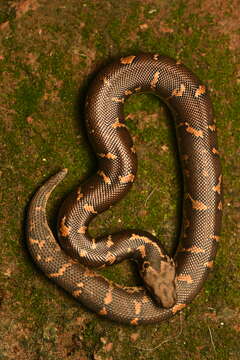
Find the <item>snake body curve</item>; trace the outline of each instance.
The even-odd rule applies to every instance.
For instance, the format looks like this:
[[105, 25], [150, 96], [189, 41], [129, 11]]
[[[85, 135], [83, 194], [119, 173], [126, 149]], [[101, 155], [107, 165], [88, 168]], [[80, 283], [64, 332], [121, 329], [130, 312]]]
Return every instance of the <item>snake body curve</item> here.
[[[30, 203], [27, 225], [27, 241], [30, 252], [34, 260], [46, 275], [87, 307], [101, 315], [117, 321], [134, 325], [157, 322], [168, 319], [191, 302], [201, 289], [215, 258], [220, 233], [222, 210], [222, 177], [216, 135], [216, 126], [213, 116], [211, 103], [205, 87], [186, 67], [172, 59], [156, 54], [140, 54], [121, 58], [105, 68], [99, 73], [93, 82], [88, 93], [86, 103], [86, 124], [90, 140], [98, 159], [99, 171], [67, 197], [60, 209], [58, 231], [60, 246], [48, 226], [46, 215], [46, 206], [48, 198], [55, 187], [67, 173], [65, 168], [51, 178], [39, 189]], [[124, 123], [123, 107], [126, 99], [133, 93], [150, 92], [158, 96], [168, 105], [174, 116], [184, 179], [184, 193], [181, 244], [173, 260], [165, 253], [163, 248], [153, 236], [143, 231], [124, 231], [94, 240], [88, 232], [88, 226], [93, 217], [107, 209], [125, 195], [130, 188], [136, 175], [137, 159], [131, 137]], [[138, 262], [140, 273], [146, 286], [134, 287], [120, 286], [88, 268], [94, 266], [99, 267], [115, 263], [130, 257]]]

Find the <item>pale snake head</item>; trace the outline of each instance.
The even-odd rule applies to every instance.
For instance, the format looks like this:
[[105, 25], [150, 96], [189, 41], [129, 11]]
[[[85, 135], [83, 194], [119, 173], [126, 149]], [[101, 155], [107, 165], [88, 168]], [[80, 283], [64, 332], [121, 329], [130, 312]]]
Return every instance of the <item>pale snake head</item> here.
[[153, 266], [147, 261], [143, 262], [141, 271], [141, 275], [148, 289], [156, 302], [161, 305], [165, 308], [171, 308], [176, 302], [176, 283], [175, 279], [176, 271], [174, 261], [167, 257], [166, 256], [166, 260], [159, 259], [158, 265], [156, 262]]

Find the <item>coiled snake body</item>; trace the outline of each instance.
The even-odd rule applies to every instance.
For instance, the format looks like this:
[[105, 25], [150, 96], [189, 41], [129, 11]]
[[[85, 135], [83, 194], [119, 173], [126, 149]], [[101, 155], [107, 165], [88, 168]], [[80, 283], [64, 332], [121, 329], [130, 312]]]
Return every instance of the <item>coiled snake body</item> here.
[[[87, 96], [86, 107], [86, 122], [90, 140], [98, 157], [99, 171], [66, 198], [60, 210], [58, 227], [60, 247], [48, 226], [46, 216], [46, 203], [51, 192], [66, 174], [65, 168], [47, 181], [38, 191], [30, 203], [27, 226], [28, 247], [36, 263], [49, 278], [53, 280], [82, 303], [99, 314], [117, 321], [134, 324], [159, 322], [170, 317], [190, 303], [200, 290], [213, 263], [219, 238], [222, 208], [222, 178], [216, 140], [216, 127], [213, 119], [212, 108], [206, 89], [193, 74], [180, 63], [164, 56], [151, 54], [124, 57], [103, 69], [94, 80]], [[184, 180], [184, 193], [181, 243], [173, 261], [164, 251], [153, 236], [143, 231], [125, 231], [94, 240], [88, 232], [88, 226], [93, 217], [107, 209], [126, 194], [133, 182], [136, 174], [137, 160], [131, 137], [124, 123], [123, 104], [130, 95], [139, 92], [150, 92], [160, 97], [169, 107], [174, 115]], [[135, 287], [123, 287], [111, 281], [88, 268], [94, 266], [99, 267], [105, 264], [110, 265], [130, 257], [137, 261], [145, 286]]]

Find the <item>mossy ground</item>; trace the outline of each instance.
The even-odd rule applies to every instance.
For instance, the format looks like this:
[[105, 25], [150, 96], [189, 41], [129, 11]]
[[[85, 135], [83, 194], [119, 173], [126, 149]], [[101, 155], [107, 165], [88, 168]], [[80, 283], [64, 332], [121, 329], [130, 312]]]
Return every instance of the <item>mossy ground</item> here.
[[[11, 359], [47, 360], [64, 359], [74, 360], [95, 359], [162, 359], [191, 360], [210, 359], [233, 360], [240, 359], [239, 335], [240, 331], [239, 255], [240, 211], [239, 189], [240, 123], [239, 115], [240, 73], [239, 57], [240, 33], [237, 1], [189, 0], [166, 1], [102, 0], [89, 1], [63, 0], [19, 0], [0, 3], [0, 99], [1, 203], [0, 212], [1, 234], [0, 261], [0, 360]], [[69, 175], [57, 189], [49, 204], [50, 224], [56, 225], [57, 210], [64, 196], [95, 170], [96, 162], [87, 140], [83, 122], [83, 101], [89, 82], [98, 69], [115, 57], [144, 51], [159, 52], [179, 59], [195, 72], [209, 87], [216, 117], [224, 178], [225, 201], [222, 238], [214, 269], [199, 296], [182, 314], [165, 323], [135, 328], [120, 325], [101, 319], [78, 304], [60, 289], [46, 279], [34, 266], [25, 248], [24, 225], [27, 205], [36, 188], [48, 177], [64, 166], [69, 168]], [[130, 98], [125, 107], [127, 122], [135, 141], [139, 156], [138, 178], [128, 196], [113, 208], [100, 216], [91, 224], [91, 231], [95, 234], [109, 233], [122, 228], [140, 228], [157, 234], [170, 253], [178, 239], [181, 188], [174, 130], [169, 115], [158, 99], [148, 95], [140, 95]], [[131, 264], [125, 262], [105, 272], [108, 277], [129, 284], [136, 283], [135, 270]], [[146, 351], [157, 346], [156, 350]]]

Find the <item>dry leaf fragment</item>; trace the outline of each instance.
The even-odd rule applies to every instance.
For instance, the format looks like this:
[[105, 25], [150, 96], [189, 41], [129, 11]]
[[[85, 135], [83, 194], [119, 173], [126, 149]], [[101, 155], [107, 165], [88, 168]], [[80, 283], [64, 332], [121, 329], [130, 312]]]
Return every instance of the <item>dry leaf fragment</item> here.
[[104, 348], [105, 353], [106, 352], [110, 352], [111, 351], [113, 347], [113, 343], [111, 342], [110, 342], [106, 344]]
[[159, 30], [164, 33], [173, 33], [174, 30], [171, 28], [165, 25], [164, 22], [160, 22], [160, 25]]
[[143, 30], [143, 31], [148, 29], [148, 24], [144, 23], [144, 24], [139, 25], [140, 29]]
[[16, 2], [12, 4], [12, 7], [14, 7], [16, 11], [16, 18], [19, 18], [26, 13], [31, 10], [33, 11], [37, 9], [39, 6], [38, 2], [35, 0], [26, 0], [24, 1]]
[[165, 152], [167, 152], [169, 150], [168, 146], [164, 144], [164, 145], [161, 146], [161, 149]]
[[136, 333], [132, 333], [130, 337], [131, 341], [134, 342], [139, 338], [139, 333], [135, 332]]
[[4, 30], [8, 28], [9, 26], [9, 21], [6, 21], [0, 24], [0, 30]]
[[30, 116], [29, 115], [26, 119], [27, 123], [32, 124], [33, 122], [33, 118]]

